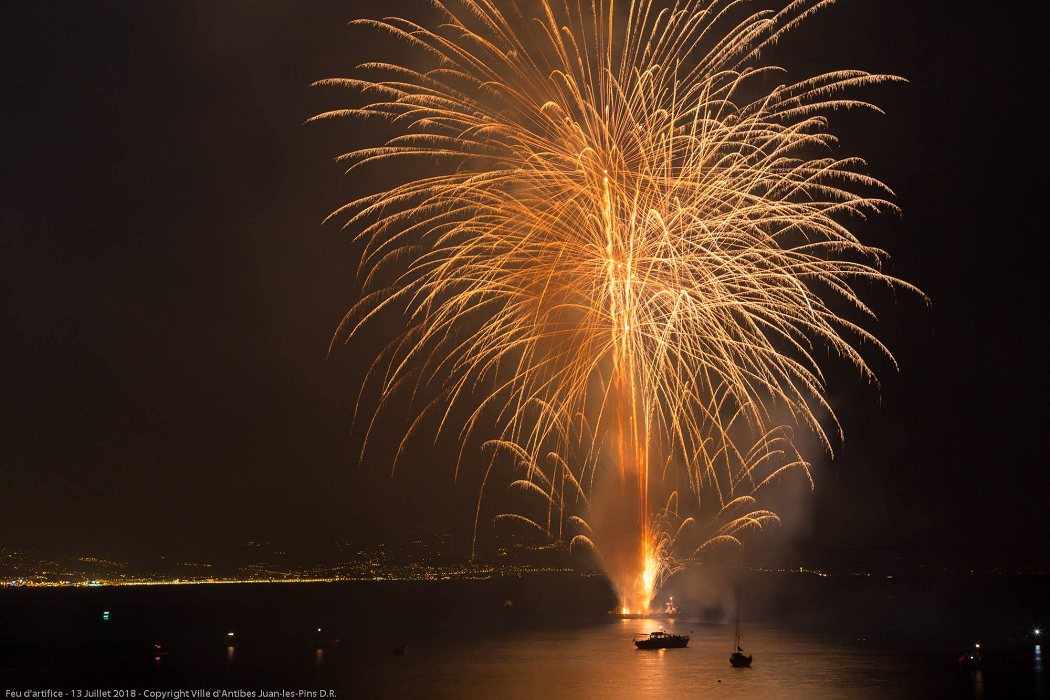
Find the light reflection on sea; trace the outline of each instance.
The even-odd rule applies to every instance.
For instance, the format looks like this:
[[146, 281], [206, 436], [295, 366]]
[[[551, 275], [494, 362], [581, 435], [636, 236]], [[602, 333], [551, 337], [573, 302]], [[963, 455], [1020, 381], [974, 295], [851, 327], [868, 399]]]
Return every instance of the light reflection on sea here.
[[[750, 670], [730, 667], [734, 626], [688, 620], [622, 620], [594, 610], [599, 589], [563, 584], [543, 589], [535, 579], [428, 584], [177, 587], [143, 589], [14, 591], [0, 596], [0, 684], [6, 687], [275, 689], [334, 690], [337, 698], [635, 698], [752, 698], [865, 700], [879, 698], [1045, 698], [1043, 650], [1022, 638], [1043, 615], [1008, 611], [1007, 605], [1036, 606], [1048, 598], [1041, 579], [1028, 587], [1013, 584], [983, 598], [1002, 607], [966, 605], [938, 615], [929, 603], [934, 594], [958, 597], [958, 588], [931, 589], [925, 580], [907, 607], [877, 604], [885, 597], [829, 596], [827, 586], [778, 609], [784, 611], [774, 624], [757, 612], [743, 623], [742, 647], [755, 658]], [[692, 636], [687, 649], [637, 651], [631, 637], [661, 628]], [[959, 655], [980, 640], [984, 663], [980, 670], [960, 669]], [[591, 602], [592, 612], [577, 612]], [[512, 594], [514, 608], [503, 605]]]
[[[860, 640], [767, 627], [746, 627], [742, 646], [755, 657], [752, 668], [738, 670], [728, 664], [733, 645], [733, 628], [678, 621], [667, 624], [666, 630], [692, 635], [687, 648], [649, 651], [635, 649], [631, 635], [651, 631], [655, 626], [644, 620], [625, 620], [618, 623], [587, 624], [523, 629], [471, 637], [417, 639], [408, 655], [380, 659], [366, 678], [358, 678], [370, 695], [413, 697], [483, 698], [535, 698], [566, 697], [591, 698], [645, 697], [780, 698], [784, 700], [820, 698], [859, 699], [955, 696], [969, 688], [974, 697], [979, 696], [980, 677], [950, 666], [944, 659], [917, 658], [876, 650]], [[361, 671], [350, 666], [342, 671], [351, 676]]]

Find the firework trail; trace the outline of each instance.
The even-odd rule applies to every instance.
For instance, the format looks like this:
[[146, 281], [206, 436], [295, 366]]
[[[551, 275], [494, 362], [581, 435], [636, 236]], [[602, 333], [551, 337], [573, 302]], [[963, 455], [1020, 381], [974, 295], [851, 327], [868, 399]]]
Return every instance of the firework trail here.
[[[397, 455], [422, 426], [437, 434], [454, 428], [463, 447], [480, 431], [491, 453], [485, 483], [501, 454], [523, 470], [512, 486], [541, 498], [547, 517], [506, 516], [608, 553], [613, 539], [588, 525], [607, 509], [609, 491], [632, 512], [628, 564], [610, 566], [628, 605], [643, 610], [675, 564], [669, 553], [686, 530], [698, 543], [740, 542], [740, 534], [777, 521], [757, 500], [762, 488], [787, 470], [810, 473], [772, 410], [785, 410], [795, 427], [816, 434], [829, 452], [837, 429], [817, 355], [838, 354], [875, 382], [861, 347], [893, 357], [854, 317], [874, 316], [856, 290], [872, 283], [915, 289], [880, 270], [885, 254], [860, 242], [847, 228], [849, 220], [895, 209], [885, 185], [863, 173], [863, 160], [839, 156], [824, 115], [837, 108], [878, 108], [845, 95], [851, 89], [899, 79], [846, 69], [785, 83], [784, 70], [762, 63], [762, 52], [831, 0], [790, 2], [784, 9], [748, 12], [740, 1], [682, 0], [667, 8], [652, 0], [530, 3], [531, 11], [511, 0], [433, 0], [442, 21], [429, 28], [398, 17], [357, 22], [418, 52], [420, 69], [408, 58], [359, 66], [359, 77], [322, 80], [365, 96], [365, 104], [316, 116], [381, 119], [393, 130], [384, 144], [343, 154], [348, 171], [368, 166], [401, 176], [400, 183], [359, 198], [334, 212], [361, 244], [360, 298], [343, 320], [335, 339], [348, 342], [383, 315], [403, 315], [407, 327], [377, 354], [364, 385], [378, 387], [379, 400], [371, 410], [357, 403], [368, 424], [364, 448], [384, 407], [397, 400], [418, 406]], [[680, 515], [678, 495], [693, 493], [696, 517]], [[614, 489], [601, 487], [606, 473], [617, 475]]]

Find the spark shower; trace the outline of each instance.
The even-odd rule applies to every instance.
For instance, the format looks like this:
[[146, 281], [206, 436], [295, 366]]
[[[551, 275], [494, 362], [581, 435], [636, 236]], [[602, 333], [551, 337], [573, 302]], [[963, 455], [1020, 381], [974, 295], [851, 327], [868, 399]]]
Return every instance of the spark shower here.
[[847, 226], [861, 217], [896, 211], [889, 190], [829, 134], [827, 115], [836, 109], [878, 109], [849, 92], [900, 78], [846, 69], [794, 80], [761, 57], [796, 26], [834, 0], [797, 0], [775, 11], [732, 0], [615, 0], [516, 2], [512, 0], [431, 0], [440, 20], [428, 27], [400, 17], [354, 23], [394, 39], [393, 62], [367, 62], [354, 77], [318, 81], [351, 89], [356, 105], [313, 117], [381, 120], [388, 133], [381, 142], [339, 156], [350, 171], [365, 168], [393, 181], [333, 212], [360, 244], [359, 299], [345, 316], [332, 342], [352, 342], [397, 317], [402, 328], [378, 351], [361, 387], [354, 420], [363, 426], [362, 457], [386, 410], [409, 407], [410, 423], [394, 458], [394, 468], [414, 435], [453, 432], [459, 445], [456, 474], [482, 449], [483, 480], [475, 517], [475, 539], [486, 490], [503, 474], [522, 505], [499, 517], [595, 552], [619, 591], [625, 611], [645, 612], [680, 556], [716, 546], [742, 547], [744, 536], [780, 521], [762, 502], [768, 486], [785, 477], [812, 483], [809, 464], [794, 445], [800, 431], [817, 437], [829, 453], [840, 436], [818, 356], [838, 356], [876, 382], [863, 351], [893, 356], [862, 324], [873, 317], [858, 288], [878, 284], [921, 292], [882, 271], [885, 253], [858, 240]]

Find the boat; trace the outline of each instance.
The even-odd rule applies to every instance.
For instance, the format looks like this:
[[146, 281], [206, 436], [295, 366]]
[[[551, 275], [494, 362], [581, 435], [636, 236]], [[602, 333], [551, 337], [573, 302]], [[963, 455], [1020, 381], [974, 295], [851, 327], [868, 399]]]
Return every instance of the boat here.
[[663, 630], [649, 633], [648, 637], [633, 640], [638, 649], [683, 648], [687, 646], [690, 636], [686, 635], [685, 636], [666, 633]]
[[736, 623], [735, 644], [735, 650], [731, 653], [730, 662], [733, 667], [740, 668], [750, 668], [753, 658], [750, 654], [745, 656], [740, 645], [740, 596], [738, 592], [737, 598], [738, 606]]
[[674, 619], [680, 616], [680, 610], [675, 606], [673, 596], [668, 599], [665, 605], [653, 611], [643, 612], [631, 612], [626, 606], [617, 611], [611, 611], [622, 619]]
[[966, 669], [976, 669], [981, 667], [981, 655], [979, 651], [979, 645], [975, 645], [975, 649], [967, 651], [959, 658], [960, 667]]
[[322, 629], [317, 627], [314, 644], [315, 649], [320, 649], [331, 648], [339, 645], [340, 639], [332, 634], [324, 633]]
[[610, 614], [614, 614], [617, 618], [626, 620], [643, 619], [648, 619], [652, 620], [659, 619], [676, 619], [680, 617], [680, 613], [676, 612], [671, 613], [665, 612], [643, 613], [627, 613], [614, 611]]
[[749, 668], [752, 661], [752, 655], [744, 655], [738, 646], [738, 651], [733, 652], [730, 657], [730, 662], [732, 666], [739, 668]]

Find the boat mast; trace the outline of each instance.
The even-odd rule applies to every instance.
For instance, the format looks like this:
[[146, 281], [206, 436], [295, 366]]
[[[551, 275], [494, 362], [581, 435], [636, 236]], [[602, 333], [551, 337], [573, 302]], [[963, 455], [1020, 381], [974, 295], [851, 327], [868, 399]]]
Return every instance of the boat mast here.
[[734, 651], [735, 652], [739, 651], [740, 647], [740, 594], [738, 588], [737, 593], [737, 598], [738, 606], [736, 618], [736, 627]]

